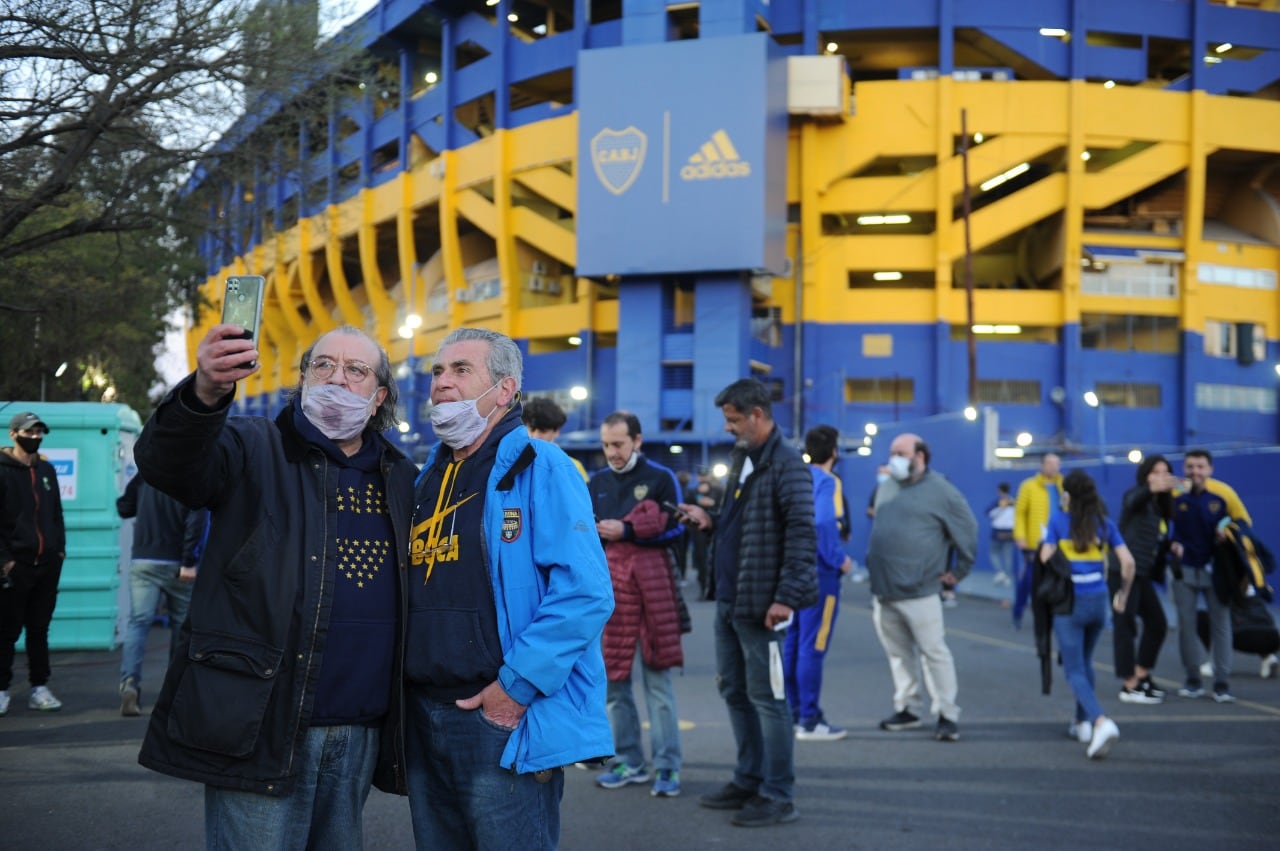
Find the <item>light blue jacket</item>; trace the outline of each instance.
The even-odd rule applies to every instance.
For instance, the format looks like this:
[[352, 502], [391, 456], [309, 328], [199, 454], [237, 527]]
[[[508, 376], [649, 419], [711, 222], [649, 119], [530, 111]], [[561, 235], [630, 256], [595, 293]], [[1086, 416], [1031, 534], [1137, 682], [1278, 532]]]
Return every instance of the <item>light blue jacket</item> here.
[[[503, 657], [498, 680], [510, 697], [529, 708], [505, 746], [501, 767], [528, 773], [612, 755], [614, 742], [605, 709], [606, 679], [600, 640], [613, 608], [612, 585], [606, 559], [597, 534], [588, 490], [572, 460], [554, 444], [531, 440], [522, 424], [501, 439], [486, 489], [482, 541], [492, 583]], [[423, 469], [430, 469], [441, 447], [436, 446]]]

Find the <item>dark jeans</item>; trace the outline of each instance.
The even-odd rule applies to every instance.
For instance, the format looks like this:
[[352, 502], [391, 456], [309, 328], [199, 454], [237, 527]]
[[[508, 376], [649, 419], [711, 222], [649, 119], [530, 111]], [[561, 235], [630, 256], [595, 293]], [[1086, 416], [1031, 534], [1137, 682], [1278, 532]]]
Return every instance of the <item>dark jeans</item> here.
[[519, 775], [499, 765], [512, 730], [500, 726], [483, 715], [483, 710], [460, 710], [454, 703], [433, 700], [411, 688], [407, 691], [406, 758], [409, 807], [417, 849], [476, 849], [480, 851], [504, 851], [513, 847], [526, 851], [550, 851], [558, 846], [564, 778], [563, 768]]
[[1127, 679], [1135, 674], [1135, 641], [1137, 637], [1137, 619], [1142, 619], [1142, 633], [1137, 645], [1136, 665], [1149, 671], [1155, 668], [1159, 654], [1167, 633], [1167, 620], [1155, 585], [1149, 577], [1135, 576], [1127, 600], [1125, 611], [1114, 618], [1113, 642], [1114, 650], [1115, 672], [1120, 679]]
[[0, 690], [8, 690], [12, 680], [15, 646], [25, 627], [26, 631], [26, 649], [29, 681], [32, 687], [46, 685], [51, 674], [48, 643], [48, 630], [56, 604], [57, 590], [61, 572], [61, 564], [38, 566], [16, 563], [10, 572], [12, 588], [0, 592]]
[[789, 802], [793, 799], [795, 778], [793, 759], [794, 727], [785, 692], [782, 658], [783, 633], [767, 629], [763, 624], [732, 619], [733, 603], [720, 601], [717, 605], [714, 631], [719, 691], [727, 706], [737, 747], [736, 766], [732, 782], [740, 788], [777, 801]]

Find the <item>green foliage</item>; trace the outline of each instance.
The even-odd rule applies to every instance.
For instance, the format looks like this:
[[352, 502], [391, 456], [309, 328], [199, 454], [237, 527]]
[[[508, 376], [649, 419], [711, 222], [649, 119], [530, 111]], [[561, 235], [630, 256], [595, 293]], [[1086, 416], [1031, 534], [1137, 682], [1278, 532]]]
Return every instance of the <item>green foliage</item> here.
[[[190, 176], [212, 165], [232, 175], [254, 176], [265, 152], [297, 138], [297, 123], [327, 99], [325, 76], [352, 56], [351, 48], [327, 46], [322, 61], [316, 54], [316, 3], [267, 3], [239, 0], [0, 0], [0, 207], [0, 333], [6, 365], [0, 373], [0, 398], [46, 398], [53, 400], [110, 398], [146, 411], [155, 376], [155, 347], [163, 338], [165, 317], [177, 306], [193, 304], [206, 271], [197, 256], [195, 235], [205, 232], [211, 199], [195, 205], [184, 191]], [[224, 132], [240, 139], [246, 99], [274, 110], [275, 120], [251, 133], [253, 143], [216, 147]], [[61, 378], [53, 375], [63, 361], [69, 366]]]

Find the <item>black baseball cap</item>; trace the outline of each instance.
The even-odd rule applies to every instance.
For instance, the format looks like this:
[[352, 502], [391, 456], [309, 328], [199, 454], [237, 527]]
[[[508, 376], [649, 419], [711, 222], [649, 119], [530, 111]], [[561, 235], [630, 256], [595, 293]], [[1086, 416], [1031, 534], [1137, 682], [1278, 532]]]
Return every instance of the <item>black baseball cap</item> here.
[[48, 432], [49, 428], [46, 423], [39, 418], [34, 412], [27, 411], [15, 414], [10, 421], [10, 431], [19, 431], [28, 430], [35, 426], [39, 426]]

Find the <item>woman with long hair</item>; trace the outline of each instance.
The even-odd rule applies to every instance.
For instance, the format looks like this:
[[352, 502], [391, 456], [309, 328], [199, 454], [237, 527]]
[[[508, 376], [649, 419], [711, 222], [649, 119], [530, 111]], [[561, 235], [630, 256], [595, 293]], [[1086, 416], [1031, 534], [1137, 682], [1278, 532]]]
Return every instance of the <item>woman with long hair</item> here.
[[[1116, 675], [1124, 682], [1119, 697], [1122, 702], [1148, 705], [1162, 703], [1166, 693], [1155, 685], [1151, 675], [1167, 633], [1167, 620], [1154, 583], [1163, 576], [1172, 528], [1173, 506], [1172, 491], [1177, 481], [1166, 458], [1154, 454], [1143, 459], [1136, 469], [1136, 485], [1125, 493], [1118, 528], [1134, 557], [1135, 572], [1124, 610], [1114, 618], [1113, 642]], [[1109, 577], [1112, 590], [1121, 588], [1121, 577]], [[1137, 621], [1142, 620], [1142, 631], [1135, 659], [1135, 642], [1138, 638]]]
[[1082, 471], [1074, 470], [1063, 479], [1063, 511], [1051, 516], [1039, 556], [1046, 563], [1058, 549], [1070, 564], [1074, 595], [1072, 614], [1056, 616], [1053, 623], [1066, 678], [1076, 699], [1075, 722], [1070, 729], [1081, 742], [1088, 741], [1086, 753], [1091, 760], [1105, 757], [1120, 733], [1116, 724], [1104, 714], [1096, 695], [1092, 654], [1107, 621], [1108, 589], [1106, 580], [1107, 548], [1114, 552], [1121, 566], [1122, 586], [1110, 603], [1117, 612], [1124, 612], [1134, 573], [1134, 561], [1114, 522], [1109, 518], [1092, 478]]

